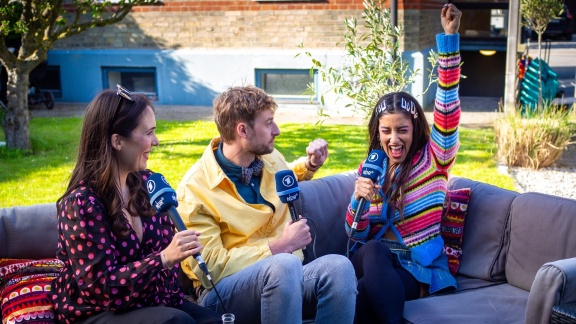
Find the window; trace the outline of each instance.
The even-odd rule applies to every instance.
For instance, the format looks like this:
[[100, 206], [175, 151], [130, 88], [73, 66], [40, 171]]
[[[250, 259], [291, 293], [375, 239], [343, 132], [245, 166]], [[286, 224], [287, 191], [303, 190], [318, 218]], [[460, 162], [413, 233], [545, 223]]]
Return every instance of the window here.
[[103, 74], [103, 88], [106, 89], [111, 88], [115, 89], [116, 84], [119, 84], [126, 88], [132, 92], [145, 94], [152, 100], [157, 100], [156, 73], [155, 67], [145, 68], [119, 67], [102, 67]]
[[60, 66], [52, 66], [48, 65], [44, 67], [40, 65], [38, 69], [43, 70], [37, 79], [33, 79], [34, 72], [29, 75], [31, 76], [30, 81], [31, 83], [36, 82], [37, 86], [44, 91], [48, 91], [52, 93], [55, 98], [62, 98], [62, 91], [60, 73]]
[[[317, 87], [317, 71], [315, 71], [311, 77], [310, 74], [310, 70], [306, 69], [256, 69], [256, 86], [261, 88], [277, 100], [285, 102], [291, 101], [298, 102], [308, 101], [311, 98], [307, 92], [308, 85], [312, 83], [316, 93]], [[312, 98], [314, 102], [318, 101], [316, 96]]]

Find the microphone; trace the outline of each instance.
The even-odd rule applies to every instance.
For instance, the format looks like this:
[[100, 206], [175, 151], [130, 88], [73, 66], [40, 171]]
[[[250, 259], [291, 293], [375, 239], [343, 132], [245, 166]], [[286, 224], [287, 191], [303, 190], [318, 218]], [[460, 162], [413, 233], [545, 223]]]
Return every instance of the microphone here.
[[[368, 156], [362, 167], [361, 176], [370, 179], [375, 183], [380, 176], [382, 175], [383, 171], [382, 166], [385, 154], [382, 150], [372, 150]], [[356, 229], [362, 213], [365, 207], [367, 200], [362, 197], [359, 202], [353, 222], [351, 226], [351, 230], [350, 237], [352, 237]]]
[[[299, 199], [299, 194], [300, 190], [295, 176], [292, 170], [282, 170], [275, 173], [276, 187], [277, 193], [281, 201], [282, 202], [287, 204], [289, 208], [290, 214], [293, 222], [297, 222], [299, 218], [293, 203], [295, 200]], [[302, 248], [305, 258], [309, 257], [306, 252], [306, 245]]]
[[[159, 173], [154, 173], [148, 178], [146, 186], [149, 196], [151, 205], [160, 213], [167, 212], [170, 218], [179, 232], [187, 229], [175, 207], [177, 207], [178, 203], [175, 190], [170, 186], [163, 175]], [[199, 252], [193, 255], [196, 260], [200, 268], [210, 280], [211, 279], [206, 265]]]
[[277, 193], [281, 201], [288, 204], [289, 209], [293, 222], [297, 222], [299, 218], [297, 214], [294, 206], [293, 201], [299, 199], [299, 192], [300, 190], [294, 174], [292, 170], [283, 170], [275, 173], [276, 187]]

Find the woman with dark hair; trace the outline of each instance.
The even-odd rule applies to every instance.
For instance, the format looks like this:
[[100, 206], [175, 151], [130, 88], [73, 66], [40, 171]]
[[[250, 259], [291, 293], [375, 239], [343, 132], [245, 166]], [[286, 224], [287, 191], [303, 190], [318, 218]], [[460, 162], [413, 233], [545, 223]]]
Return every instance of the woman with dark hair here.
[[67, 190], [57, 203], [59, 236], [56, 256], [65, 264], [60, 276], [52, 282], [52, 297], [58, 322], [111, 323], [173, 323], [220, 322], [219, 315], [205, 308], [184, 300], [182, 287], [177, 278], [178, 263], [203, 249], [198, 240], [198, 232], [190, 230], [175, 233], [174, 225], [166, 214], [157, 214], [149, 202], [145, 181], [153, 173], [146, 169], [149, 155], [153, 147], [159, 143], [155, 133], [156, 123], [153, 107], [145, 95], [133, 94], [118, 85], [118, 91], [106, 90], [96, 96], [88, 106], [84, 119], [76, 165], [72, 173]]
[[[439, 78], [434, 111], [434, 124], [431, 132], [423, 111], [417, 100], [408, 93], [400, 92], [385, 95], [377, 102], [369, 122], [369, 152], [375, 149], [384, 151], [383, 174], [375, 184], [371, 179], [360, 176], [363, 163], [359, 168], [359, 174], [346, 216], [346, 230], [355, 243], [351, 249], [351, 258], [358, 280], [358, 291], [356, 307], [356, 319], [358, 323], [402, 323], [404, 302], [456, 286], [456, 281], [449, 271], [447, 258], [443, 253], [443, 241], [440, 235], [441, 212], [447, 188], [448, 173], [454, 162], [459, 144], [458, 139], [458, 127], [460, 116], [460, 105], [458, 95], [458, 84], [460, 77], [459, 37], [458, 32], [461, 13], [453, 4], [446, 4], [441, 10], [441, 22], [445, 33], [437, 35], [439, 58]], [[368, 202], [354, 231], [351, 228], [362, 198]]]

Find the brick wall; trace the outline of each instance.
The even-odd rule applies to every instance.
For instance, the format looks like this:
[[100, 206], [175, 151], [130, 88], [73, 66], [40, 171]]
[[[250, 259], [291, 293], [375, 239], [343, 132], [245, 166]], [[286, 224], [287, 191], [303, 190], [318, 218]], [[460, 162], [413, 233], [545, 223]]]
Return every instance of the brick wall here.
[[432, 10], [402, 10], [402, 22], [398, 23], [404, 26], [404, 50], [409, 51], [416, 51], [435, 46], [435, 35], [442, 32], [442, 28], [440, 24], [440, 11], [436, 9]]
[[[335, 43], [342, 41], [344, 18], [356, 17], [361, 23], [362, 0], [333, 0], [321, 3], [291, 2], [259, 2], [247, 0], [239, 1], [173, 1], [167, 0], [161, 5], [136, 7], [123, 21], [110, 26], [89, 30], [75, 36], [57, 42], [53, 48], [122, 48], [126, 49], [141, 48], [278, 48], [282, 49], [295, 48], [296, 44], [303, 42], [307, 48], [342, 48]], [[398, 0], [398, 22], [410, 21], [405, 26], [405, 39], [400, 41], [404, 49], [413, 51], [434, 45], [433, 35], [439, 31], [439, 11], [442, 1], [436, 0]]]
[[285, 10], [281, 11], [225, 11], [151, 12], [134, 12], [127, 16], [123, 21], [107, 27], [93, 29], [56, 43], [54, 48], [183, 48], [224, 48], [245, 47], [290, 48], [303, 41], [307, 47], [320, 48], [331, 48], [342, 39], [345, 18], [356, 16], [360, 19], [360, 12], [352, 10]]

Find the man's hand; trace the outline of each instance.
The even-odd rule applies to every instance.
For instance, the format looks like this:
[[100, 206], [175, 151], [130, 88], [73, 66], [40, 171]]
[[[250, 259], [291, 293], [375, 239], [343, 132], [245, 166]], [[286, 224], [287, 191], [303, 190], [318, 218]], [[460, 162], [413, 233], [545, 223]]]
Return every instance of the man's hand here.
[[443, 28], [446, 35], [454, 34], [458, 33], [462, 12], [456, 8], [454, 4], [449, 3], [444, 5], [441, 12], [441, 23]]
[[291, 221], [286, 224], [283, 231], [282, 237], [270, 243], [269, 247], [273, 255], [280, 253], [291, 253], [299, 249], [301, 249], [310, 243], [312, 239], [307, 221], [305, 218], [303, 218], [296, 222]]
[[329, 154], [328, 151], [328, 141], [319, 138], [311, 141], [306, 149], [307, 154], [312, 168], [316, 167], [316, 168], [324, 164], [325, 160], [327, 159]]

